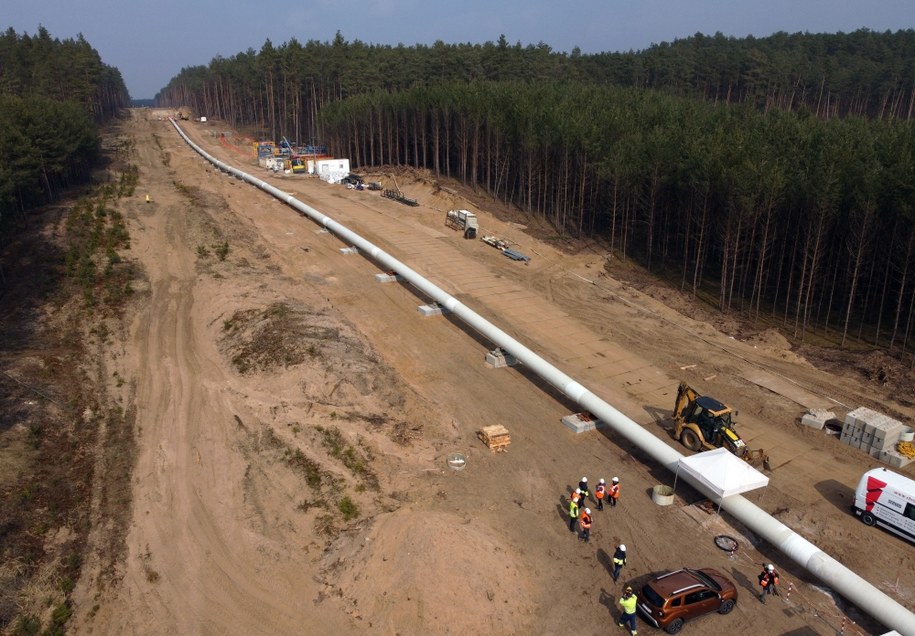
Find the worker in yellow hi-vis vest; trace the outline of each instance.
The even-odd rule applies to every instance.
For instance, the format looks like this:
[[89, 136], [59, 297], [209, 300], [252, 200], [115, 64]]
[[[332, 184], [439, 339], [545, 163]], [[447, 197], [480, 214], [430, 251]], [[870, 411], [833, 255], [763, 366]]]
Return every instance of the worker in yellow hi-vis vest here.
[[579, 516], [579, 506], [578, 499], [572, 498], [569, 503], [569, 515], [570, 519], [569, 526], [571, 533], [576, 531], [575, 525]]
[[628, 625], [628, 627], [632, 636], [637, 636], [636, 615], [637, 597], [633, 592], [631, 587], [627, 587], [618, 603], [622, 610], [622, 616], [617, 626], [623, 627]]

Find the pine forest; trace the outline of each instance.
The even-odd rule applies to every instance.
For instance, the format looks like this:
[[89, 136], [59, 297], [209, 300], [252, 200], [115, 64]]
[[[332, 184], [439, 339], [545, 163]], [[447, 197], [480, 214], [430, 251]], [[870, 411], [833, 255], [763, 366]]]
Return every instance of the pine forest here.
[[81, 36], [74, 40], [61, 40], [51, 37], [45, 28], [39, 28], [34, 36], [18, 35], [12, 28], [0, 35], [0, 223], [22, 216], [29, 210], [54, 200], [62, 190], [87, 181], [98, 154], [98, 125], [108, 121], [129, 105], [129, 96], [119, 71], [102, 63], [100, 56]]
[[268, 137], [288, 136], [298, 141], [324, 143], [358, 167], [409, 166], [457, 179], [551, 223], [559, 237], [599, 241], [722, 310], [778, 326], [799, 341], [818, 335], [843, 346], [865, 344], [892, 350], [914, 349], [912, 315], [915, 308], [915, 144], [912, 127], [915, 97], [915, 31], [877, 33], [865, 30], [847, 34], [777, 34], [761, 39], [700, 35], [630, 53], [556, 53], [545, 44], [443, 44], [391, 47], [346, 41], [339, 33], [331, 43], [288, 41], [182, 70], [158, 96], [159, 103], [187, 107]]

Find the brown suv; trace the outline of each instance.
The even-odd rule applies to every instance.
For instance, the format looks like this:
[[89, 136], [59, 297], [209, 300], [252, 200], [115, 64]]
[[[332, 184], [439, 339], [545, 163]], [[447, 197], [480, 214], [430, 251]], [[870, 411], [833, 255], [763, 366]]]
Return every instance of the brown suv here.
[[637, 607], [645, 620], [670, 634], [674, 634], [680, 631], [685, 621], [713, 612], [728, 614], [735, 606], [737, 599], [737, 590], [734, 584], [718, 571], [713, 569], [693, 569], [686, 568], [661, 575], [651, 580], [643, 586]]

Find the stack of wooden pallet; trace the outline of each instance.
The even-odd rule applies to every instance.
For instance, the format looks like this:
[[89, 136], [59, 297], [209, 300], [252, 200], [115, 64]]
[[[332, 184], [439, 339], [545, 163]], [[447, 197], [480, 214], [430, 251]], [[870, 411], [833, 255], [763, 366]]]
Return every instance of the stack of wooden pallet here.
[[478, 436], [491, 451], [496, 452], [502, 452], [506, 451], [511, 442], [510, 434], [504, 426], [500, 425], [492, 425], [484, 427], [478, 432]]

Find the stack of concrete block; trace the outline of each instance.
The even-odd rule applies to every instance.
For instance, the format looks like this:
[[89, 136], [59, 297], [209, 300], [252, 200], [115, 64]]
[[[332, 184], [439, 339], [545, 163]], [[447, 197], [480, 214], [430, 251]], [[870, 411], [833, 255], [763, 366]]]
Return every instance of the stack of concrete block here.
[[860, 407], [846, 415], [840, 441], [865, 452], [877, 459], [895, 467], [902, 467], [913, 461], [896, 451], [896, 445], [902, 433], [909, 429], [902, 422], [864, 407]]

